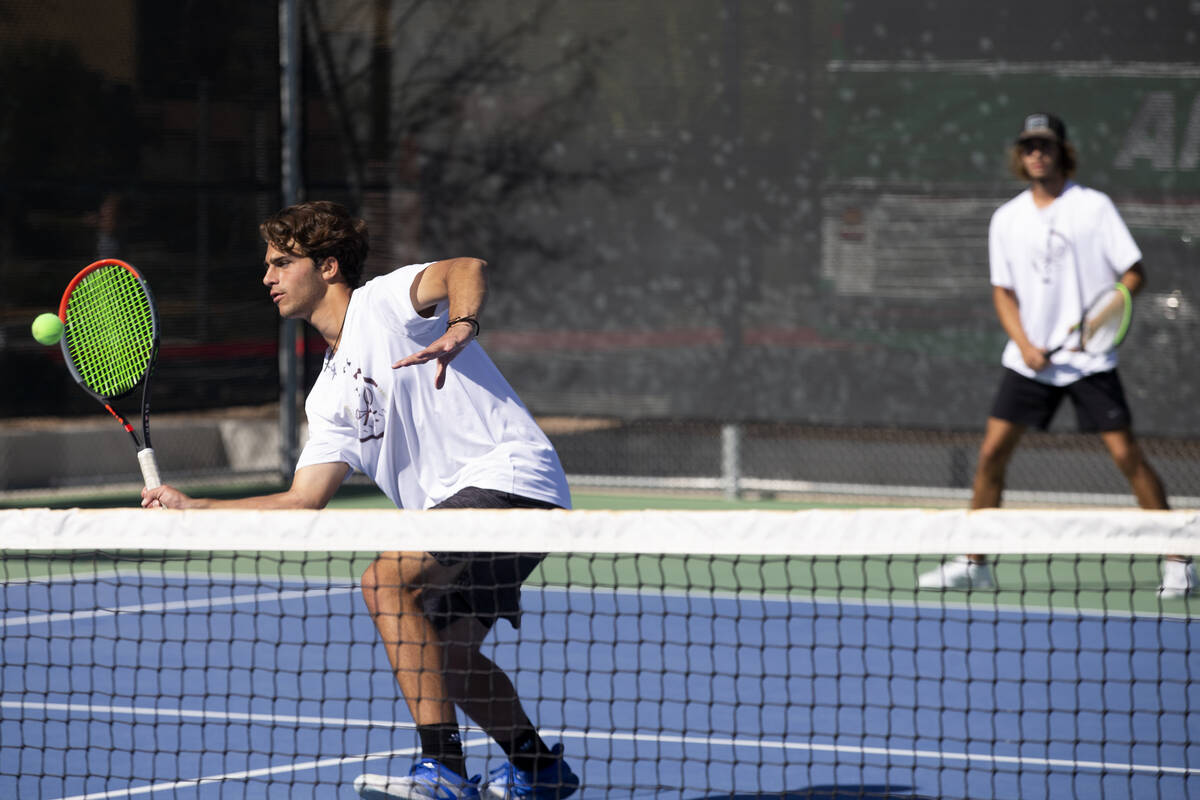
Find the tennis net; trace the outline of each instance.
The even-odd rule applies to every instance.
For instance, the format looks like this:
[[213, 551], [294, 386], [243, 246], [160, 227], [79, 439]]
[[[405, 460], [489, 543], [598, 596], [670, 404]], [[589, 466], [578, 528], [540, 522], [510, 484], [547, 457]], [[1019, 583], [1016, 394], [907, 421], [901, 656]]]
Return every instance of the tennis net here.
[[[359, 578], [381, 550], [549, 552], [524, 587], [522, 625], [496, 624], [483, 650], [508, 673], [548, 743], [560, 742], [582, 785], [578, 797], [783, 798], [1178, 798], [1200, 794], [1200, 602], [1159, 596], [1161, 553], [1200, 554], [1200, 517], [1191, 512], [1089, 511], [456, 511], [255, 512], [26, 509], [0, 512], [3, 618], [0, 622], [0, 796], [51, 798], [196, 797], [352, 797], [359, 773], [405, 775], [418, 753], [417, 736], [364, 600]], [[919, 589], [918, 577], [952, 553], [991, 553], [995, 588], [948, 592]], [[505, 753], [464, 718], [463, 740], [469, 771], [487, 776]]]

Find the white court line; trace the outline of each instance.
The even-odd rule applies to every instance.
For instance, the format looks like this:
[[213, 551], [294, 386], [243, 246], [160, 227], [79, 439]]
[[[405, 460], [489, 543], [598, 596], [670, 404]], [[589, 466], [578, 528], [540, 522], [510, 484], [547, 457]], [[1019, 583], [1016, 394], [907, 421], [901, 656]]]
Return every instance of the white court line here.
[[[145, 786], [72, 796], [60, 800], [104, 800], [108, 798], [130, 797], [179, 788], [193, 788], [206, 784], [265, 777], [278, 774], [299, 772], [352, 763], [358, 763], [401, 756], [414, 756], [419, 754], [421, 748], [405, 748], [396, 750], [382, 751], [355, 756], [333, 757], [318, 760], [201, 777], [196, 779], [178, 780], [162, 783], [149, 784]], [[465, 750], [491, 741], [485, 737], [466, 740], [462, 743]]]
[[[1183, 775], [1200, 774], [1200, 768], [1172, 767], [1115, 762], [1079, 761], [1068, 759], [1059, 759], [893, 748], [880, 748], [760, 739], [656, 734], [629, 734], [602, 732], [586, 732], [547, 728], [542, 735], [556, 735], [563, 738], [684, 744], [694, 744], [866, 755], [902, 756], [917, 759], [937, 759], [953, 761], [982, 761], [995, 764], [1010, 764], [1126, 772], [1158, 772]], [[45, 703], [29, 701], [0, 701], [0, 707], [39, 710], [134, 716], [169, 717], [210, 721], [251, 722], [274, 724], [312, 725], [332, 728], [371, 727], [415, 730], [415, 723], [402, 721], [230, 712], [206, 710], [198, 711], [146, 707]], [[360, 756], [369, 759], [384, 757], [379, 755]]]
[[[174, 581], [190, 581], [196, 584], [206, 583], [216, 585], [239, 585], [249, 583], [257, 585], [267, 585], [257, 574], [231, 571], [189, 570], [175, 568], [155, 571], [148, 573], [138, 567], [124, 565], [106, 569], [83, 570], [27, 577], [2, 581], [0, 585], [11, 585], [34, 584], [40, 585], [92, 583], [105, 579], [140, 579], [148, 576]], [[348, 577], [324, 578], [302, 575], [280, 575], [269, 576], [280, 585], [351, 586], [353, 582]]]
[[0, 628], [5, 628], [116, 616], [121, 614], [154, 613], [187, 610], [199, 608], [227, 606], [251, 603], [284, 601], [314, 596], [324, 597], [353, 592], [352, 588], [320, 588], [303, 590], [273, 591], [223, 597], [121, 606], [115, 608], [65, 612], [0, 619]]
[[[934, 761], [940, 764], [948, 762], [980, 762], [993, 765], [1010, 765], [1046, 767], [1052, 769], [1089, 770], [1124, 773], [1146, 773], [1189, 776], [1200, 773], [1199, 769], [1116, 762], [1081, 761], [1020, 756], [1001, 756], [984, 753], [958, 753], [942, 751], [826, 744], [807, 742], [777, 742], [739, 737], [722, 737], [586, 732], [545, 729], [543, 735], [556, 735], [562, 738], [698, 745], [780, 750], [878, 756]], [[285, 773], [293, 773], [352, 763], [359, 763], [405, 755], [417, 755], [419, 747], [342, 757], [336, 757], [280, 766], [206, 776], [189, 780], [179, 780], [139, 787], [73, 796], [60, 800], [106, 800], [110, 798], [130, 797], [178, 788], [189, 788], [211, 783], [250, 779]], [[464, 742], [464, 748], [489, 744], [487, 737], [477, 737]]]
[[903, 748], [875, 747], [764, 740], [741, 737], [708, 737], [677, 735], [606, 733], [546, 730], [542, 733], [556, 734], [564, 738], [663, 743], [752, 748], [862, 755], [874, 755], [907, 757], [919, 760], [978, 762], [1059, 768], [1186, 775], [1200, 774], [1200, 768], [1170, 767], [1150, 764], [1086, 761], [1018, 756], [1002, 756], [985, 753], [961, 753]]
[[415, 729], [415, 723], [387, 720], [333, 718], [313, 716], [164, 708], [148, 706], [118, 706], [83, 703], [54, 703], [31, 701], [1, 701], [0, 708], [17, 709], [24, 711], [49, 711], [94, 716], [112, 715], [117, 716], [166, 718], [175, 718], [183, 720], [238, 722], [251, 722], [264, 724], [330, 727], [369, 727]]
[[[1007, 604], [990, 604], [983, 600], [975, 603], [931, 599], [927, 601], [894, 599], [848, 598], [819, 593], [789, 595], [781, 593], [742, 593], [726, 590], [689, 590], [606, 587], [580, 589], [553, 584], [529, 585], [526, 592], [615, 596], [648, 596], [670, 598], [691, 598], [781, 604], [837, 605], [866, 608], [901, 608], [911, 610], [944, 610], [985, 614], [989, 612], [1022, 615], [1043, 615], [1051, 617], [1144, 619], [1155, 621], [1191, 622], [1193, 618], [1185, 614], [1150, 613], [1116, 609], [1063, 608], [1059, 609], [1037, 606], [1018, 606]], [[331, 583], [304, 590], [274, 590], [251, 595], [238, 595], [216, 599], [205, 599], [141, 605], [0, 619], [0, 628], [52, 623], [69, 620], [105, 617], [123, 613], [160, 612], [238, 604], [249, 601], [278, 601], [318, 596], [329, 596], [358, 592], [357, 587]]]
[[[912, 610], [941, 610], [1002, 613], [1022, 615], [1042, 615], [1061, 618], [1111, 618], [1190, 622], [1195, 618], [1187, 613], [1152, 612], [1118, 609], [1070, 608], [990, 603], [986, 599], [991, 592], [979, 592], [974, 601], [947, 600], [944, 594], [922, 599], [838, 597], [833, 592], [841, 591], [833, 587], [818, 587], [803, 594], [788, 594], [776, 591], [762, 593], [754, 591], [740, 592], [724, 589], [697, 589], [598, 587], [580, 589], [558, 584], [529, 584], [524, 589], [528, 592], [566, 593], [589, 595], [651, 596], [669, 598], [704, 598], [789, 604], [838, 605], [867, 608], [900, 608]], [[182, 571], [155, 573], [160, 577], [176, 580], [191, 580], [198, 585], [206, 578], [215, 584], [235, 586], [258, 582], [237, 573], [217, 573], [198, 575]], [[281, 585], [297, 584], [324, 588], [308, 590], [320, 594], [339, 594], [358, 591], [357, 585], [344, 583], [344, 579], [328, 580], [303, 576], [280, 579]], [[83, 575], [67, 575], [61, 582], [58, 578], [36, 579], [48, 583], [92, 581], [114, 576], [142, 577], [139, 572], [124, 569]], [[288, 592], [279, 590], [273, 595], [281, 600], [305, 596], [296, 590]], [[27, 618], [42, 623], [57, 621], [59, 617], [47, 615]], [[1000, 586], [996, 592], [1020, 591], [1019, 587]], [[170, 610], [147, 605], [145, 611]], [[0, 619], [0, 629], [11, 623]], [[1051, 592], [1049, 587], [1037, 591]], [[267, 592], [260, 596], [267, 597], [273, 593]], [[15, 618], [13, 625], [22, 619]]]
[[[908, 758], [919, 760], [1018, 765], [1025, 767], [1182, 775], [1200, 774], [1200, 769], [1116, 762], [1106, 762], [908, 749], [698, 736], [557, 731], [564, 738], [738, 747]], [[265, 601], [272, 602], [306, 597], [350, 593], [357, 589], [346, 587], [264, 592], [258, 594], [139, 605], [108, 609], [33, 616], [0, 621], [0, 627], [5, 627], [108, 616], [123, 613], [157, 612]], [[393, 721], [379, 723], [366, 720], [331, 720], [326, 718], [199, 711], [23, 702], [3, 702], [0, 706], [140, 715], [176, 716], [180, 718], [213, 719], [320, 725], [410, 727]], [[415, 753], [408, 749], [298, 763], [76, 796], [63, 800], [102, 800], [106, 798], [127, 797], [230, 780], [246, 780], [287, 772], [296, 772]], [[656, 592], [649, 590], [632, 590], [635, 594], [681, 595], [698, 594], [703, 597], [772, 602], [839, 602], [854, 605], [887, 605], [886, 601], [824, 599], [808, 596], [739, 595], [731, 592]], [[963, 605], [973, 610], [1034, 612], [1031, 608], [1015, 609]], [[628, 594], [631, 590], [590, 589], [585, 594]], [[953, 605], [943, 602], [925, 604], [917, 602], [912, 606], [948, 609]], [[535, 587], [542, 591], [578, 592], [565, 587]], [[1048, 609], [1036, 609], [1048, 614], [1063, 613]], [[481, 744], [478, 739], [465, 744]]]
[[[1064, 619], [1094, 618], [1099, 619], [1119, 618], [1152, 622], [1192, 622], [1196, 617], [1175, 613], [1150, 613], [1133, 610], [1084, 608], [1055, 608], [1043, 606], [1027, 606], [988, 602], [985, 598], [998, 592], [1013, 591], [1001, 587], [997, 590], [979, 590], [976, 602], [947, 600], [941, 594], [925, 600], [841, 597], [832, 594], [840, 590], [830, 587], [823, 587], [800, 594], [745, 592], [721, 589], [703, 590], [605, 587], [596, 587], [585, 590], [554, 584], [527, 586], [526, 591], [552, 593], [634, 597], [643, 596], [677, 599], [708, 599], [726, 602], [758, 602], [782, 605], [838, 606], [886, 609], [894, 608], [920, 612], [939, 611], [970, 612], [977, 615], [1004, 614], [1023, 616], [1042, 616]], [[580, 613], [575, 609], [550, 609], [548, 613]], [[544, 608], [536, 613], [547, 613]]]
[[670, 735], [603, 734], [560, 732], [563, 738], [603, 738], [613, 741], [636, 741], [647, 739], [661, 743], [698, 744], [721, 746], [863, 755], [881, 755], [890, 758], [897, 756], [938, 761], [983, 762], [993, 764], [1009, 764], [1055, 768], [1082, 769], [1122, 772], [1142, 772], [1185, 775], [1200, 774], [1200, 768], [1168, 767], [1158, 765], [1115, 762], [1084, 761], [1020, 756], [1002, 756], [985, 753], [958, 753], [945, 751], [847, 745], [821, 744], [810, 742], [774, 742], [743, 738], [695, 737]]

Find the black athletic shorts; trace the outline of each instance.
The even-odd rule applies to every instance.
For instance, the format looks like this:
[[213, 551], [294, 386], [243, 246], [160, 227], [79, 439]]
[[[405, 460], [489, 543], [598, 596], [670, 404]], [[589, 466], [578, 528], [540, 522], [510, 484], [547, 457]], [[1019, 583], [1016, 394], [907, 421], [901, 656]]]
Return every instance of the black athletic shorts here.
[[[459, 575], [457, 585], [448, 590], [427, 592], [423, 595], [425, 613], [440, 631], [460, 617], [473, 616], [489, 629], [500, 618], [507, 619], [514, 628], [520, 627], [520, 589], [522, 584], [544, 558], [545, 553], [430, 552], [438, 563], [447, 566], [467, 561], [467, 565]], [[469, 487], [436, 505], [433, 509], [508, 508], [553, 509], [559, 506], [506, 492]]]
[[1079, 431], [1089, 433], [1128, 429], [1132, 424], [1131, 413], [1116, 370], [1089, 375], [1069, 385], [1057, 386], [1034, 380], [1006, 368], [991, 411], [992, 416], [1003, 420], [1044, 430], [1048, 427], [1064, 396], [1070, 397], [1074, 407]]

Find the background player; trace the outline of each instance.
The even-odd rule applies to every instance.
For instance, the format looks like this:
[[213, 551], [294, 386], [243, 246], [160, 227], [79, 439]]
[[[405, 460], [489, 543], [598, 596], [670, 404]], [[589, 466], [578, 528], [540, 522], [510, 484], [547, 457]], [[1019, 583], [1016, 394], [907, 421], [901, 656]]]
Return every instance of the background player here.
[[[1047, 353], [1079, 320], [1086, 302], [1118, 280], [1134, 295], [1145, 283], [1142, 255], [1108, 195], [1071, 181], [1078, 161], [1063, 122], [1049, 113], [1027, 115], [1010, 153], [1010, 169], [1030, 186], [995, 212], [989, 230], [990, 273], [996, 312], [1009, 340], [1001, 357], [1004, 373], [987, 422], [974, 479], [971, 509], [1000, 506], [1007, 466], [1022, 435], [1030, 425], [1045, 430], [1065, 396], [1072, 399], [1080, 431], [1098, 433], [1115, 463], [1129, 482], [1139, 505], [1147, 510], [1168, 508], [1164, 487], [1132, 434], [1132, 418], [1118, 374], [1116, 351], [1095, 355], [1065, 348], [1048, 357]], [[922, 588], [990, 587], [995, 585], [984, 555], [974, 554], [947, 563], [919, 578]], [[1196, 584], [1196, 570], [1189, 560], [1168, 556], [1163, 565], [1162, 596], [1185, 596]]]

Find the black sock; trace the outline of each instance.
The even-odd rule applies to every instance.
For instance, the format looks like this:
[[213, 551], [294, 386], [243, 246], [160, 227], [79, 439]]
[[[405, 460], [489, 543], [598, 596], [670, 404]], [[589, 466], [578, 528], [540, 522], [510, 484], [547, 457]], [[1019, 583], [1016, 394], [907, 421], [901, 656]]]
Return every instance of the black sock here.
[[506, 752], [511, 763], [519, 769], [535, 775], [558, 760], [558, 756], [554, 754], [534, 729], [529, 729], [518, 732]]
[[416, 726], [422, 751], [422, 757], [435, 759], [448, 769], [452, 770], [461, 776], [466, 777], [465, 759], [458, 724], [453, 722]]

